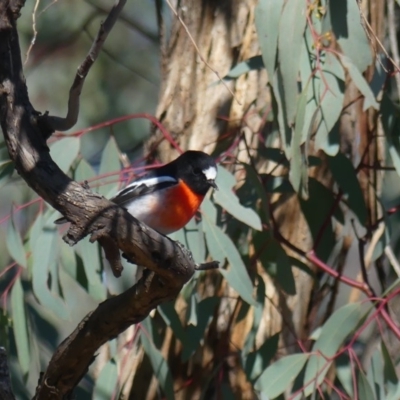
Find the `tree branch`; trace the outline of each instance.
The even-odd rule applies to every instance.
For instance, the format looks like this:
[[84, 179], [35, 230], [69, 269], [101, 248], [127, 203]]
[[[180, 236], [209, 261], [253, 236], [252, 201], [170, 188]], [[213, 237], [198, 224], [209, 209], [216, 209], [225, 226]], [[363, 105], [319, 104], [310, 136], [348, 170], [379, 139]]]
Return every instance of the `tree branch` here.
[[6, 351], [4, 347], [0, 347], [0, 399], [5, 400], [15, 400], [15, 397], [12, 391], [9, 371]]
[[91, 235], [91, 241], [99, 241], [111, 263], [115, 275], [121, 274], [122, 269], [119, 256], [120, 249], [129, 258], [152, 271], [131, 288], [125, 292], [100, 304], [96, 310], [86, 316], [75, 330], [58, 348], [52, 358], [46, 371], [41, 378], [34, 399], [64, 399], [68, 398], [94, 358], [95, 351], [105, 342], [115, 337], [129, 326], [142, 320], [158, 305], [177, 296], [182, 287], [192, 276], [197, 267], [192, 258], [191, 253], [178, 244], [154, 231], [135, 219], [125, 210], [74, 181], [64, 174], [51, 158], [45, 141], [46, 135], [39, 120], [39, 116], [30, 103], [23, 73], [16, 23], [23, 1], [11, 0], [5, 5], [0, 1], [0, 121], [8, 151], [17, 171], [30, 187], [52, 206], [59, 211], [71, 222], [71, 227], [64, 238], [71, 246], [87, 235]]

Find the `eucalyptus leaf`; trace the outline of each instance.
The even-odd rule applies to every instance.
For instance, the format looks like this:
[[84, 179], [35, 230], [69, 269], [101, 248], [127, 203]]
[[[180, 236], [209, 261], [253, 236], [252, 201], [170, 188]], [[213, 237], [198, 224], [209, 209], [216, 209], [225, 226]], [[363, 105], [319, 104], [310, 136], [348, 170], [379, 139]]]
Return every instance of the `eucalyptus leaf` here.
[[150, 337], [146, 332], [151, 332], [151, 318], [147, 318], [141, 322], [145, 331], [142, 331], [141, 336], [140, 335], [142, 345], [145, 352], [149, 358], [154, 374], [158, 381], [165, 394], [167, 400], [172, 400], [175, 398], [174, 393], [172, 376], [168, 365], [166, 361], [161, 353], [155, 346]]
[[260, 0], [255, 10], [255, 23], [264, 63], [270, 79], [274, 74], [276, 63], [277, 48], [280, 18], [284, 2], [283, 0]]
[[30, 351], [26, 312], [25, 313], [24, 294], [20, 278], [18, 277], [15, 282], [11, 291], [11, 311], [14, 335], [17, 349], [18, 359], [22, 373], [26, 375], [29, 371], [30, 361]]
[[350, 303], [336, 310], [323, 325], [321, 333], [312, 348], [312, 352], [306, 367], [304, 379], [304, 395], [308, 396], [314, 391], [315, 387], [319, 387], [325, 377], [332, 362], [331, 359], [335, 355], [346, 338], [364, 321], [369, 309], [364, 303]]
[[70, 168], [72, 164], [77, 158], [80, 148], [80, 139], [77, 137], [66, 137], [56, 141], [50, 145], [50, 154], [57, 164], [62, 171], [67, 172]]
[[283, 357], [269, 366], [261, 375], [255, 383], [254, 388], [272, 399], [277, 397], [289, 388], [292, 382], [300, 372], [307, 361], [310, 355], [303, 353], [305, 354], [294, 354]]
[[219, 167], [218, 172], [218, 176], [216, 180], [219, 190], [214, 192], [213, 199], [214, 197], [215, 202], [240, 221], [256, 230], [261, 230], [261, 220], [258, 214], [252, 209], [241, 205], [238, 198], [233, 191], [233, 187], [236, 183], [234, 176], [223, 167]]
[[115, 361], [112, 359], [105, 364], [96, 380], [93, 392], [93, 398], [97, 400], [107, 400], [115, 398], [118, 380], [118, 370]]
[[8, 220], [6, 240], [7, 248], [11, 257], [12, 257], [17, 264], [25, 268], [27, 267], [26, 252], [20, 234], [16, 228], [12, 214]]
[[294, 123], [296, 113], [298, 92], [298, 87], [297, 83], [300, 66], [300, 60], [302, 48], [303, 35], [306, 26], [307, 6], [306, 2], [295, 0], [289, 0], [285, 3], [279, 23], [278, 51], [279, 53], [279, 68], [283, 81], [284, 105], [285, 109], [284, 111], [287, 125], [291, 127]]

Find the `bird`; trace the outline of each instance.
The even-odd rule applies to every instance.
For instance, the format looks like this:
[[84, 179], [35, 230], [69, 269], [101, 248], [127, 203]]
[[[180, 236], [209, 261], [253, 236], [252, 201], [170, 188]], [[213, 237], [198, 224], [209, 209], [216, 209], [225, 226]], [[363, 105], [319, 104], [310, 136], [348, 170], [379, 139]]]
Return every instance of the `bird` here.
[[[190, 150], [183, 153], [177, 158], [171, 162], [152, 170], [144, 176], [133, 181], [127, 186], [118, 192], [109, 200], [124, 208], [133, 216], [151, 228], [164, 235], [172, 233], [184, 227], [196, 213], [210, 188], [218, 189], [215, 182], [217, 175], [217, 165], [214, 159], [204, 152]], [[58, 224], [67, 222], [66, 218], [60, 218], [54, 222]]]

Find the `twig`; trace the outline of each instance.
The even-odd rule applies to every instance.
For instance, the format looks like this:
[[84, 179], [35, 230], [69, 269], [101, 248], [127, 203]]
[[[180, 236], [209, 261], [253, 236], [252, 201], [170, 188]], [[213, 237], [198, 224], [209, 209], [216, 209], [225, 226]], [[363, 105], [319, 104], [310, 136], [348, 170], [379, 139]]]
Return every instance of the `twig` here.
[[40, 2], [40, 0], [36, 0], [33, 12], [32, 13], [32, 23], [33, 37], [31, 40], [31, 42], [26, 54], [26, 58], [24, 64], [25, 66], [28, 61], [30, 53], [36, 41], [37, 36], [36, 21], [36, 16], [37, 10], [39, 6]]
[[101, 25], [98, 33], [87, 56], [78, 69], [73, 83], [70, 89], [69, 96], [67, 116], [64, 118], [55, 116], [51, 116], [46, 113], [41, 118], [42, 122], [49, 130], [54, 131], [54, 130], [65, 131], [73, 127], [77, 121], [79, 113], [79, 105], [80, 95], [87, 75], [90, 69], [97, 58], [107, 37], [117, 20], [127, 0], [118, 0], [113, 7], [106, 19]]

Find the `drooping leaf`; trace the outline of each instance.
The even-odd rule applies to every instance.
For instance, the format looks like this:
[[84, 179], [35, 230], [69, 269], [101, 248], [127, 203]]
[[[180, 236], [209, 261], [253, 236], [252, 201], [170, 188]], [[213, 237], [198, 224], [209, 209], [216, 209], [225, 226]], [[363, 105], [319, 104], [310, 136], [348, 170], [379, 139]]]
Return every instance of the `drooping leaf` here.
[[90, 243], [89, 238], [87, 237], [78, 242], [77, 248], [82, 259], [84, 268], [86, 275], [88, 283], [88, 291], [95, 300], [103, 301], [106, 297], [106, 289], [104, 284], [103, 284], [101, 275], [102, 271], [102, 267], [98, 249], [97, 243]]
[[394, 399], [394, 396], [398, 395], [400, 388], [400, 384], [392, 358], [383, 340], [381, 342], [381, 349], [384, 362], [384, 379], [388, 394], [388, 399], [391, 395]]
[[158, 306], [158, 311], [166, 324], [168, 326], [172, 329], [177, 339], [181, 341], [185, 347], [186, 339], [184, 328], [183, 328], [178, 315], [174, 307], [174, 302], [167, 302], [169, 303], [164, 303]]
[[358, 380], [357, 378], [358, 393], [359, 399], [368, 400], [376, 400], [376, 399], [373, 392], [371, 387], [363, 371], [362, 370], [358, 370]]
[[321, 149], [327, 154], [332, 156], [336, 155], [339, 150], [339, 140], [332, 140], [334, 136], [331, 134], [341, 114], [344, 101], [344, 73], [343, 68], [336, 56], [328, 52], [326, 54], [322, 72], [320, 74], [319, 96], [320, 114], [320, 119], [316, 134], [315, 141], [316, 150]]
[[246, 178], [251, 185], [255, 190], [257, 198], [261, 200], [261, 208], [259, 217], [266, 223], [269, 224], [269, 202], [267, 196], [267, 190], [264, 186], [261, 180], [261, 176], [255, 171], [253, 167], [247, 164], [243, 164], [246, 170]]
[[95, 173], [93, 169], [89, 164], [83, 157], [79, 162], [74, 172], [74, 179], [78, 182], [82, 182], [87, 181], [95, 177]]
[[323, 326], [319, 337], [313, 346], [311, 355], [306, 367], [304, 382], [305, 387], [304, 394], [306, 396], [310, 395], [323, 381], [332, 361], [327, 361], [334, 356], [349, 334], [351, 333], [362, 323], [368, 312], [368, 307], [362, 303], [351, 303], [340, 308], [333, 313]]
[[[265, 284], [263, 278], [259, 275], [257, 275], [256, 299], [257, 305], [252, 308], [254, 313], [252, 326], [246, 338], [241, 354], [242, 362], [250, 352], [254, 350], [256, 346], [256, 339], [260, 324], [263, 318], [263, 313], [265, 301], [265, 297], [266, 289]], [[243, 302], [243, 307], [245, 304]]]
[[211, 255], [212, 259], [219, 261], [223, 264], [226, 258], [229, 262], [230, 266], [228, 270], [220, 269], [219, 270], [234, 290], [236, 290], [242, 298], [250, 304], [255, 304], [253, 297], [252, 298], [253, 287], [245, 265], [237, 249], [231, 239], [217, 226], [215, 224], [212, 219], [215, 214], [215, 208], [210, 201], [205, 201], [202, 205], [203, 225], [207, 246]]
[[284, 94], [283, 78], [280, 69], [278, 68], [275, 73], [272, 80], [273, 94], [275, 102], [273, 102], [274, 109], [274, 113], [277, 115], [277, 119], [279, 127], [279, 133], [281, 140], [282, 146], [285, 153], [286, 159], [291, 160], [291, 145], [292, 131], [291, 127], [287, 124], [286, 111], [286, 106]]
[[14, 171], [14, 164], [11, 160], [7, 160], [7, 161], [0, 162], [0, 188], [6, 183], [7, 183]]
[[50, 145], [50, 154], [57, 164], [62, 171], [67, 172], [70, 168], [72, 164], [76, 159], [79, 153], [80, 147], [80, 139], [76, 137], [66, 137], [59, 140]]
[[311, 178], [309, 180], [309, 191], [310, 195], [307, 201], [300, 198], [300, 205], [303, 213], [311, 232], [314, 242], [315, 251], [323, 260], [327, 260], [331, 252], [335, 242], [330, 214], [335, 200], [331, 191], [315, 179]]
[[96, 380], [93, 392], [93, 398], [97, 400], [108, 400], [113, 398], [117, 398], [116, 393], [118, 378], [118, 370], [115, 361], [112, 359], [105, 364]]
[[300, 66], [300, 61], [302, 46], [303, 36], [306, 25], [306, 2], [295, 0], [289, 0], [285, 3], [279, 24], [278, 50], [279, 52], [279, 69], [283, 80], [284, 98], [284, 110], [286, 119], [286, 123], [290, 128], [294, 123], [296, 113], [298, 92], [298, 87], [297, 83]]
[[365, 79], [362, 74], [359, 70], [352, 62], [349, 58], [345, 56], [341, 56], [342, 63], [347, 70], [351, 77], [354, 83], [365, 98], [364, 101], [363, 111], [367, 110], [369, 107], [373, 107], [374, 109], [379, 110], [379, 105], [368, 83]]
[[263, 61], [270, 79], [273, 77], [275, 69], [277, 49], [280, 16], [284, 2], [283, 0], [260, 0], [255, 10], [255, 23], [262, 54]]
[[307, 84], [302, 92], [297, 103], [297, 107], [294, 132], [292, 138], [291, 149], [292, 159], [291, 157], [289, 179], [294, 189], [302, 198], [307, 199], [308, 197], [308, 178], [307, 159], [304, 155], [302, 147], [302, 143], [305, 115], [308, 93], [308, 86]]
[[[49, 275], [53, 265], [57, 263], [58, 253], [58, 248], [56, 245], [58, 238], [55, 228], [45, 226], [39, 234], [31, 249], [33, 262], [32, 265], [32, 279], [33, 291], [36, 297], [41, 304], [51, 310], [54, 314], [63, 319], [68, 318], [69, 313], [64, 303], [58, 295], [50, 290], [48, 286]], [[53, 278], [53, 284], [57, 284]]]
[[299, 374], [309, 357], [309, 354], [295, 354], [286, 356], [273, 363], [263, 372], [254, 385], [255, 389], [268, 396], [272, 399], [275, 398], [289, 388], [294, 378]]
[[[109, 140], [103, 151], [99, 171], [99, 176], [104, 176], [105, 181], [110, 181], [113, 183], [102, 184], [99, 188], [99, 193], [106, 197], [113, 193], [117, 192], [118, 184], [118, 174], [120, 170], [121, 166], [119, 156], [119, 150], [116, 143], [115, 139], [111, 136]], [[113, 175], [111, 177], [107, 177], [108, 173]]]
[[339, 153], [334, 157], [328, 157], [328, 164], [334, 178], [347, 198], [348, 205], [357, 216], [362, 225], [366, 224], [367, 214], [367, 210], [362, 190], [359, 182], [357, 178], [355, 168], [349, 159], [343, 153]]
[[23, 289], [21, 283], [19, 276], [13, 286], [11, 293], [11, 312], [13, 323], [13, 327], [17, 350], [18, 359], [22, 373], [26, 375], [29, 371], [30, 361], [30, 352], [28, 334], [27, 320], [25, 310]]
[[398, 176], [400, 176], [400, 114], [398, 109], [393, 103], [389, 97], [385, 92], [382, 97], [381, 106], [381, 118], [388, 146], [390, 156], [394, 167]]
[[329, 2], [329, 11], [331, 18], [331, 23], [333, 31], [343, 53], [350, 58], [360, 73], [363, 73], [373, 60], [371, 50], [370, 42], [361, 23], [363, 17], [360, 13], [357, 2], [350, 0], [336, 0]]
[[385, 396], [384, 379], [384, 372], [383, 374], [384, 369], [382, 357], [382, 354], [379, 348], [376, 348], [371, 358], [371, 364], [367, 371], [367, 378], [370, 385], [374, 392], [375, 397], [378, 399], [382, 399], [386, 398]]
[[350, 359], [347, 353], [342, 353], [335, 359], [336, 373], [338, 379], [350, 397], [353, 398], [353, 386], [352, 365]]
[[218, 204], [237, 219], [247, 225], [257, 230], [261, 230], [261, 221], [259, 216], [253, 209], [242, 206], [232, 189], [235, 185], [236, 181], [233, 175], [223, 167], [219, 167], [216, 182], [220, 190], [214, 192], [213, 196], [216, 203]]
[[174, 397], [173, 383], [171, 373], [168, 365], [161, 352], [157, 349], [152, 341], [152, 337], [147, 335], [152, 331], [150, 318], [147, 318], [141, 322], [143, 328], [148, 332], [141, 332], [141, 337], [140, 335], [142, 345], [145, 352], [149, 358], [155, 376], [164, 392], [167, 399], [172, 400], [176, 397]]
[[275, 355], [278, 348], [280, 333], [277, 333], [269, 338], [255, 351], [248, 353], [244, 358], [243, 363], [243, 367], [247, 377], [251, 382], [255, 382], [259, 378], [261, 374], [267, 367]]
[[277, 282], [287, 294], [295, 295], [296, 291], [296, 288], [293, 274], [289, 258], [279, 242], [275, 239], [272, 236], [269, 232], [262, 232], [255, 235], [253, 240], [257, 256], [266, 272], [277, 281]]
[[181, 357], [182, 362], [187, 362], [199, 346], [201, 342], [205, 335], [205, 331], [212, 320], [214, 315], [214, 310], [217, 305], [220, 301], [220, 298], [216, 297], [209, 297], [204, 299], [197, 304], [197, 308], [196, 312], [197, 316], [197, 325], [187, 325], [185, 329], [185, 334], [186, 340], [184, 341], [184, 345]]
[[24, 248], [20, 234], [17, 230], [14, 223], [12, 214], [8, 220], [6, 240], [7, 248], [11, 257], [17, 262], [17, 264], [25, 268], [26, 268], [27, 264], [26, 257], [26, 252]]

